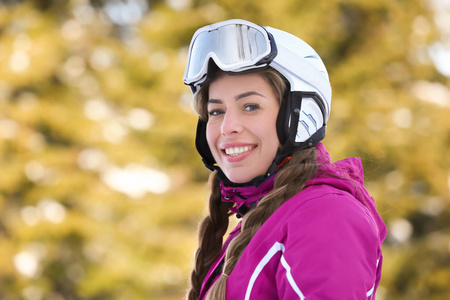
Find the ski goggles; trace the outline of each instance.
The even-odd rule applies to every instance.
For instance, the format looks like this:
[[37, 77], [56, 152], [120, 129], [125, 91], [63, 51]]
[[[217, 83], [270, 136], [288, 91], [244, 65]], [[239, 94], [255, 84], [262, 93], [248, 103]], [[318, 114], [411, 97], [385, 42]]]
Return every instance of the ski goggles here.
[[267, 66], [277, 54], [277, 48], [273, 36], [263, 27], [244, 20], [228, 20], [203, 27], [197, 30], [194, 35], [190, 45], [188, 59], [183, 80], [185, 84], [194, 87], [205, 82], [208, 76], [209, 63], [212, 59], [219, 69], [226, 72], [240, 72]]

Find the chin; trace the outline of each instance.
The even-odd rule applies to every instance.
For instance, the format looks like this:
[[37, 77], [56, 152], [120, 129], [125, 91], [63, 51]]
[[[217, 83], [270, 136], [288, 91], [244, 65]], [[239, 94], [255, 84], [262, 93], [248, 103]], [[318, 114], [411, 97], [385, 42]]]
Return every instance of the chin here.
[[232, 183], [241, 184], [246, 183], [252, 180], [250, 179], [238, 179], [228, 178]]
[[238, 172], [234, 173], [234, 172], [229, 174], [225, 174], [230, 181], [234, 183], [240, 184], [249, 182], [250, 181], [256, 177], [260, 176], [261, 175], [257, 175], [243, 176], [243, 174]]

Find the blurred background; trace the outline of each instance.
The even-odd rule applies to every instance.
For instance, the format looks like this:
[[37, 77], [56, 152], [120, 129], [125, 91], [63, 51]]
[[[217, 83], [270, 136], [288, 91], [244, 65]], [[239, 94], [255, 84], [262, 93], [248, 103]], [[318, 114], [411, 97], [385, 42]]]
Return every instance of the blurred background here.
[[194, 148], [196, 117], [192, 111], [190, 90], [182, 82], [189, 42], [195, 30], [203, 25], [231, 18], [240, 18], [282, 29], [299, 36], [315, 48], [328, 68], [333, 89], [332, 112], [324, 142], [335, 161], [350, 156], [361, 156], [366, 172], [366, 183], [389, 230], [384, 246], [384, 269], [377, 300], [421, 299], [450, 300], [450, 157], [447, 153], [450, 141], [450, 0], [326, 0], [123, 0], [2, 0], [0, 4], [0, 300], [149, 299], [181, 299], [185, 291], [197, 241], [196, 228], [203, 215], [208, 192], [206, 183], [208, 174]]

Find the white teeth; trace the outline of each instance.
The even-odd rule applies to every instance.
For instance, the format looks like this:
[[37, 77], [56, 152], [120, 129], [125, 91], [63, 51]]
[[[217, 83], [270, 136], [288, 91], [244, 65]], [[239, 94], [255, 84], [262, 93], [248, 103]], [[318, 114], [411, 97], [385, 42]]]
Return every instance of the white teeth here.
[[226, 154], [232, 156], [237, 156], [254, 148], [253, 146], [246, 146], [244, 147], [238, 147], [226, 148], [225, 151]]

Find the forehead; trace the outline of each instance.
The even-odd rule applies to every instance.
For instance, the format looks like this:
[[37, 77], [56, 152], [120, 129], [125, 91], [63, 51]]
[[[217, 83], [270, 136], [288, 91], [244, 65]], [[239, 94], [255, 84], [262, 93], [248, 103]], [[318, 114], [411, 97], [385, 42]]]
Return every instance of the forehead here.
[[211, 83], [209, 87], [209, 98], [231, 98], [236, 97], [244, 93], [247, 93], [252, 91], [267, 97], [275, 96], [273, 89], [270, 83], [259, 73], [242, 74], [236, 75], [231, 75], [221, 72]]

